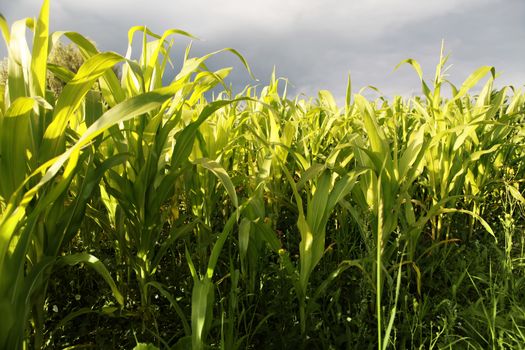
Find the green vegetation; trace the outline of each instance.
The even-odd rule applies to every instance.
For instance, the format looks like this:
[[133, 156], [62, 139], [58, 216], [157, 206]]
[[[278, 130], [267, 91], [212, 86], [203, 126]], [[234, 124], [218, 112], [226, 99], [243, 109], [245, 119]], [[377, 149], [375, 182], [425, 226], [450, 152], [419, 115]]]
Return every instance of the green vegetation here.
[[[49, 1], [45, 0], [38, 20], [24, 19], [9, 25], [0, 16], [0, 27], [8, 49], [6, 78], [0, 86], [0, 348], [208, 349], [292, 349], [296, 348], [345, 349], [391, 348], [448, 349], [525, 348], [525, 248], [524, 219], [525, 93], [512, 87], [494, 89], [495, 69], [480, 67], [457, 88], [444, 78], [446, 58], [442, 53], [433, 82], [425, 82], [418, 62], [407, 59], [421, 80], [422, 97], [367, 100], [361, 93], [353, 94], [349, 80], [344, 106], [338, 106], [329, 91], [320, 91], [316, 99], [287, 99], [285, 82], [272, 76], [270, 84], [262, 88], [248, 87], [235, 97], [224, 82], [231, 68], [209, 71], [204, 62], [215, 54], [191, 58], [189, 46], [181, 60], [183, 66], [167, 86], [165, 82], [174, 35], [192, 36], [177, 29], [158, 35], [141, 26], [130, 29], [127, 55], [98, 51], [95, 45], [77, 32], [48, 33]], [[81, 55], [79, 68], [49, 57], [63, 36], [68, 39]], [[131, 46], [137, 33], [142, 39], [142, 51], [137, 56]], [[31, 52], [25, 36], [27, 27], [34, 33]], [[233, 49], [224, 49], [247, 67], [243, 57]], [[207, 92], [222, 86], [222, 91], [210, 102]], [[453, 91], [448, 99], [442, 96], [445, 86]], [[475, 96], [468, 93], [476, 86], [483, 86]], [[50, 85], [49, 74], [62, 83]]]

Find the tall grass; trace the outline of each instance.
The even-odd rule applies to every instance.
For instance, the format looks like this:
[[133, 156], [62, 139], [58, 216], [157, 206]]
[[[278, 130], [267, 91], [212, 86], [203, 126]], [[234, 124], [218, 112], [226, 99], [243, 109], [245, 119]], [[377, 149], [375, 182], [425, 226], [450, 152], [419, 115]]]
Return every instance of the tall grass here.
[[[495, 69], [480, 67], [457, 88], [445, 79], [447, 57], [442, 50], [432, 83], [425, 82], [420, 65], [412, 58], [401, 63], [412, 65], [422, 84], [422, 97], [367, 100], [362, 94], [353, 94], [349, 77], [345, 105], [339, 108], [330, 92], [321, 90], [315, 99], [288, 98], [286, 82], [273, 74], [267, 87], [248, 87], [235, 97], [224, 82], [232, 68], [209, 71], [205, 61], [225, 50], [235, 55], [251, 72], [243, 57], [232, 48], [193, 58], [189, 46], [181, 59], [181, 70], [166, 84], [174, 35], [193, 36], [176, 28], [157, 35], [145, 27], [132, 27], [128, 33], [128, 53], [99, 52], [93, 43], [75, 32], [49, 33], [49, 1], [44, 1], [39, 18], [16, 21], [10, 28], [2, 16], [0, 26], [8, 51], [7, 83], [0, 86], [0, 313], [0, 348], [50, 348], [61, 345], [58, 335], [73, 320], [94, 313], [128, 321], [137, 338], [163, 348], [234, 348], [310, 346], [320, 348], [393, 347], [518, 346], [525, 333], [521, 287], [524, 280], [523, 179], [525, 93], [512, 87], [494, 89]], [[56, 289], [68, 290], [62, 275], [67, 268], [88, 274], [81, 266], [89, 266], [108, 286], [96, 297], [106, 302], [70, 310], [49, 330], [49, 305]], [[76, 74], [48, 61], [49, 51], [64, 36], [77, 47], [85, 61]], [[45, 83], [50, 71], [66, 85], [57, 97]], [[142, 37], [140, 53], [132, 52], [136, 34]], [[221, 87], [223, 91], [210, 101], [208, 91]], [[452, 96], [446, 99], [441, 91], [449, 84]], [[487, 263], [479, 251], [498, 257]], [[32, 46], [27, 43], [26, 28], [33, 32]], [[462, 256], [478, 259], [472, 266]], [[468, 92], [480, 86], [476, 95]]]

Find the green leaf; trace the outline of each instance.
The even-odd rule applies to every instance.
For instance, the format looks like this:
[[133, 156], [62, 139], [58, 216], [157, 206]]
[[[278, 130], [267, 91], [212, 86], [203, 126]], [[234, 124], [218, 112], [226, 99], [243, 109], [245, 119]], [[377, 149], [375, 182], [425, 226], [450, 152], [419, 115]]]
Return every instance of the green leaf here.
[[203, 158], [193, 161], [194, 164], [201, 166], [206, 169], [210, 171], [218, 178], [225, 188], [235, 208], [238, 208], [238, 200], [235, 188], [229, 176], [224, 168], [220, 164], [215, 161]]
[[370, 142], [372, 152], [378, 154], [383, 160], [387, 153], [385, 142], [385, 136], [382, 130], [377, 123], [374, 110], [370, 104], [363, 96], [359, 95], [355, 95], [354, 99], [363, 119], [366, 132]]
[[183, 129], [180, 133], [176, 135], [176, 143], [172, 155], [172, 167], [176, 168], [187, 161], [193, 147], [194, 142], [197, 135], [199, 126], [216, 111], [228, 105], [238, 101], [249, 100], [249, 98], [238, 98], [233, 100], [219, 101], [211, 102], [204, 107], [196, 121], [193, 122]]
[[493, 79], [495, 75], [495, 71], [494, 67], [488, 66], [484, 66], [479, 68], [466, 79], [463, 83], [460, 89], [456, 95], [450, 100], [448, 102], [449, 105], [462, 97], [484, 77], [487, 73], [491, 72]]
[[[160, 54], [168, 36], [176, 34], [182, 35], [191, 38], [198, 39], [187, 32], [177, 29], [169, 29], [164, 32], [161, 38], [156, 41], [155, 49], [152, 54], [148, 57], [148, 61], [143, 63], [147, 64], [144, 71], [144, 83], [147, 90], [146, 91], [150, 90], [154, 70], [160, 68], [155, 66], [159, 65], [158, 64], [158, 58]], [[143, 27], [134, 27], [138, 29], [138, 28], [143, 29]], [[131, 40], [130, 43], [131, 46]]]
[[22, 20], [16, 21], [12, 26], [8, 50], [8, 78], [9, 100], [14, 101], [20, 97], [27, 97], [29, 94], [29, 83], [24, 72], [28, 72], [31, 59], [31, 54], [28, 47], [26, 39], [26, 33], [27, 27], [31, 27], [32, 23], [31, 19], [27, 18]]
[[114, 281], [109, 272], [103, 263], [99, 259], [92, 255], [87, 253], [77, 253], [60, 257], [59, 260], [61, 263], [72, 266], [83, 263], [92, 268], [104, 279], [111, 289], [115, 298], [120, 305], [124, 308], [124, 299], [122, 295], [118, 289]]
[[488, 223], [480, 216], [476, 213], [472, 211], [463, 209], [452, 209], [444, 208], [438, 210], [443, 213], [448, 213], [457, 212], [467, 214], [478, 220], [488, 233], [492, 235], [496, 241], [497, 243], [497, 237], [496, 237], [494, 232]]
[[512, 185], [508, 184], [510, 185], [506, 185], [506, 187], [509, 192], [513, 198], [523, 205], [525, 205], [525, 199], [518, 189]]
[[422, 84], [422, 87], [424, 95], [428, 97], [430, 96], [430, 90], [427, 85], [423, 78], [423, 73], [420, 64], [415, 60], [410, 58], [404, 60], [397, 65], [394, 70], [397, 70], [400, 66], [404, 64], [408, 64], [411, 65], [418, 75]]
[[207, 333], [212, 320], [212, 306], [214, 298], [214, 286], [212, 282], [209, 278], [205, 277], [204, 279], [195, 281], [192, 293], [192, 310], [191, 314], [192, 328], [192, 349], [196, 350], [200, 350], [204, 349], [204, 344]]
[[351, 95], [352, 93], [351, 76], [349, 71], [348, 75], [346, 92], [345, 99], [345, 114], [348, 115], [350, 114], [351, 110], [350, 111], [351, 105]]
[[175, 310], [180, 318], [186, 335], [190, 335], [191, 333], [191, 329], [182, 310], [178, 304], [176, 300], [163, 285], [159, 283], [154, 281], [151, 281], [146, 284], [150, 285], [155, 288], [169, 301], [171, 305]]
[[19, 97], [10, 106], [4, 116], [0, 116], [0, 172], [3, 178], [0, 184], [0, 197], [7, 201], [16, 190], [24, 182], [28, 168], [27, 162], [29, 153], [32, 147], [30, 142], [29, 131], [30, 115], [36, 103], [34, 99], [26, 97]]
[[47, 69], [46, 69], [48, 54], [48, 47], [49, 39], [48, 41], [49, 29], [49, 0], [44, 0], [41, 9], [35, 28], [35, 32], [33, 46], [31, 61], [31, 85], [30, 87], [32, 96], [45, 96], [46, 80]]
[[159, 350], [159, 348], [150, 343], [137, 343], [137, 345], [132, 349], [135, 350]]
[[5, 18], [1, 13], [0, 16], [0, 30], [4, 39], [7, 48], [8, 46], [9, 48], [10, 37], [10, 33], [8, 24]]
[[248, 218], [243, 218], [239, 226], [239, 250], [241, 257], [242, 260], [246, 259], [246, 256], [248, 248], [250, 238], [251, 222]]
[[95, 81], [116, 64], [124, 59], [123, 57], [114, 53], [109, 52], [98, 54], [87, 60], [80, 68], [78, 72], [75, 76], [64, 88], [57, 101], [53, 117], [53, 120], [46, 130], [44, 136], [41, 152], [41, 159], [46, 160], [55, 155], [60, 151], [65, 138], [65, 132], [68, 122], [74, 113], [80, 106], [84, 97], [91, 88]]
[[209, 258], [207, 270], [206, 277], [211, 280], [213, 276], [216, 265], [224, 244], [228, 236], [232, 230], [238, 216], [237, 210], [228, 220], [214, 245], [211, 253]]

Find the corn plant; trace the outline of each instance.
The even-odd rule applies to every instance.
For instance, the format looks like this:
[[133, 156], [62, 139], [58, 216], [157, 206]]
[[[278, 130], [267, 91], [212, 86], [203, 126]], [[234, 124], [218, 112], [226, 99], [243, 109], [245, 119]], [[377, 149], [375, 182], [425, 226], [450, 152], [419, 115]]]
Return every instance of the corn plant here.
[[[308, 306], [307, 301], [310, 276], [323, 257], [325, 249], [326, 227], [334, 209], [351, 191], [361, 172], [344, 169], [353, 157], [348, 155], [341, 151], [348, 147], [345, 139], [339, 140], [323, 164], [317, 163], [319, 148], [320, 144], [331, 145], [326, 139], [330, 140], [333, 136], [330, 132], [338, 112], [333, 99], [329, 93], [325, 92], [320, 95], [321, 106], [317, 109], [313, 109], [298, 121], [303, 125], [301, 132], [298, 136], [301, 147], [296, 150], [292, 149], [290, 153], [297, 160], [297, 173], [293, 174], [281, 162], [281, 168], [292, 190], [298, 213], [297, 226], [301, 239], [299, 246], [299, 265], [296, 273], [298, 277], [292, 277], [299, 305], [301, 333], [306, 336]], [[306, 195], [306, 214], [303, 202], [302, 193]], [[299, 173], [298, 183], [293, 177]], [[341, 155], [339, 162], [336, 160]]]
[[[40, 347], [42, 320], [41, 312], [45, 295], [45, 281], [55, 263], [60, 262], [71, 264], [82, 262], [94, 266], [109, 283], [118, 302], [123, 306], [123, 299], [105, 267], [94, 256], [83, 254], [58, 258], [64, 244], [74, 236], [87, 201], [104, 171], [122, 162], [121, 154], [102, 159], [90, 152], [97, 143], [97, 137], [113, 126], [160, 107], [180, 90], [186, 77], [203, 61], [189, 60], [190, 67], [181, 78], [168, 86], [141, 93], [127, 99], [117, 82], [111, 67], [126, 59], [114, 53], [98, 53], [91, 43], [76, 33], [67, 33], [68, 38], [77, 44], [88, 58], [75, 76], [62, 71], [62, 75], [71, 78], [58, 98], [54, 109], [45, 99], [45, 78], [47, 69], [49, 1], [45, 1], [37, 23], [30, 19], [15, 22], [10, 33], [4, 18], [1, 19], [2, 32], [9, 49], [9, 73], [6, 92], [7, 96], [3, 101], [1, 120], [3, 136], [7, 136], [5, 127], [16, 127], [25, 137], [9, 144], [10, 137], [3, 138], [1, 165], [9, 179], [2, 188], [2, 201], [4, 207], [0, 224], [3, 239], [1, 246], [2, 257], [0, 268], [3, 277], [1, 282], [2, 310], [7, 317], [0, 331], [2, 348], [19, 348], [26, 338], [25, 330], [30, 311], [34, 306], [35, 347]], [[107, 104], [115, 106], [95, 120], [77, 120], [83, 135], [70, 133], [71, 142], [66, 137], [69, 123], [74, 121], [87, 93], [99, 78], [102, 86], [102, 95], [110, 97]], [[25, 43], [25, 25], [36, 32], [32, 57]], [[187, 152], [183, 142], [178, 145], [179, 153]], [[187, 128], [185, 133], [192, 135], [195, 126]], [[10, 154], [19, 154], [17, 159], [8, 158]], [[14, 166], [8, 170], [7, 161], [13, 162]], [[60, 203], [71, 201], [65, 209]], [[94, 168], [93, 163], [98, 163], [99, 169]], [[82, 171], [81, 164], [88, 164]], [[54, 41], [58, 35], [52, 35]], [[209, 108], [207, 114], [214, 110]]]

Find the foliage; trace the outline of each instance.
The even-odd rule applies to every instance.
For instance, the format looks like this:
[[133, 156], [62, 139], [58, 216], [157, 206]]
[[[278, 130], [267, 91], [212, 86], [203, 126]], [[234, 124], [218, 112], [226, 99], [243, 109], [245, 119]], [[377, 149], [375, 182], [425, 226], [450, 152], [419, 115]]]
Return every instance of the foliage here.
[[[52, 48], [49, 54], [48, 63], [56, 65], [67, 69], [75, 75], [84, 62], [84, 60], [78, 48], [71, 43], [66, 45], [59, 41]], [[55, 96], [59, 96], [63, 89], [66, 83], [54, 74], [50, 72], [48, 73], [46, 87], [53, 92]]]
[[[401, 63], [412, 65], [422, 84], [421, 97], [371, 100], [352, 92], [350, 76], [344, 106], [338, 106], [330, 91], [320, 91], [316, 99], [287, 98], [287, 83], [273, 74], [267, 87], [248, 87], [235, 97], [225, 82], [232, 68], [209, 71], [205, 61], [222, 51], [231, 53], [251, 71], [239, 52], [229, 49], [191, 58], [190, 45], [181, 58], [181, 70], [169, 75], [173, 37], [192, 35], [176, 28], [157, 35], [145, 27], [132, 27], [128, 33], [128, 53], [99, 52], [94, 44], [76, 32], [49, 33], [49, 1], [44, 1], [39, 18], [16, 21], [10, 28], [1, 16], [0, 27], [8, 48], [6, 77], [0, 85], [0, 309], [0, 348], [54, 348], [73, 347], [173, 349], [306, 348], [520, 348], [524, 345], [525, 255], [523, 179], [525, 94], [514, 87], [494, 88], [495, 69], [481, 66], [458, 87], [445, 80], [445, 57], [443, 47], [432, 83], [424, 80], [420, 65], [411, 58]], [[32, 45], [27, 44], [26, 29], [34, 33]], [[441, 93], [447, 84], [452, 92], [448, 98]], [[210, 89], [224, 89], [210, 100]], [[67, 46], [58, 44], [61, 36], [72, 42]], [[142, 45], [133, 45], [137, 33]], [[481, 85], [475, 96], [468, 92]]]

